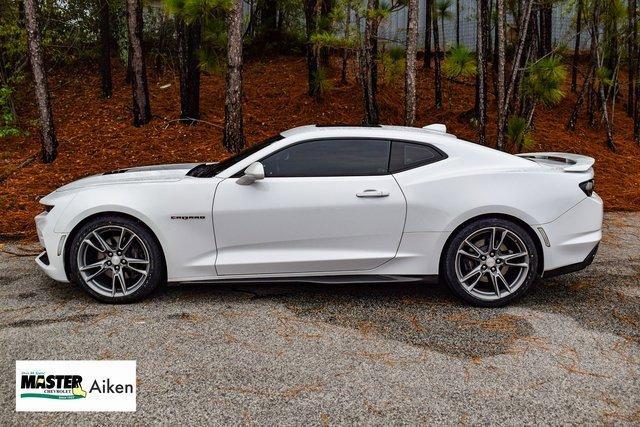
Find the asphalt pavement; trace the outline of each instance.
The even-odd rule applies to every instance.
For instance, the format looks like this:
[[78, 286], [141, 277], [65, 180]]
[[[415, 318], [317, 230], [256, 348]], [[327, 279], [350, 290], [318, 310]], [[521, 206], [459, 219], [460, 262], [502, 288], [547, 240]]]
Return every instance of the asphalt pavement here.
[[[173, 285], [141, 304], [107, 305], [96, 302], [74, 285], [53, 282], [40, 272], [29, 255], [30, 246], [4, 243], [0, 253], [0, 421], [4, 425], [67, 423], [262, 425], [431, 424], [572, 424], [595, 423], [640, 425], [640, 213], [606, 214], [604, 238], [594, 264], [582, 272], [539, 282], [525, 298], [503, 309], [471, 308], [452, 297], [443, 285], [407, 284], [316, 285], [305, 284]], [[15, 359], [137, 359], [137, 413], [15, 413]]]

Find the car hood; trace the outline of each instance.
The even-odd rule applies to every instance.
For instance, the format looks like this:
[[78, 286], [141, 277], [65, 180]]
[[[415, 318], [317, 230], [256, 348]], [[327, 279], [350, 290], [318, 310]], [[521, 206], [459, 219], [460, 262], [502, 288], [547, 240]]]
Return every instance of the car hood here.
[[176, 181], [182, 179], [188, 171], [199, 163], [185, 163], [183, 164], [175, 164], [159, 165], [125, 168], [86, 177], [70, 183], [57, 189], [57, 191], [65, 191], [78, 189], [92, 186], [144, 182], [155, 182]]

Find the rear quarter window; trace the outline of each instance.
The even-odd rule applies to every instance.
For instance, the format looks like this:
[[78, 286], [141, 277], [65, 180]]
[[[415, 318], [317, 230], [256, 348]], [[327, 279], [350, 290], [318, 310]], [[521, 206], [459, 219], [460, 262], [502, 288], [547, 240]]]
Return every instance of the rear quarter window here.
[[447, 157], [443, 152], [431, 146], [423, 144], [398, 141], [393, 141], [391, 151], [389, 166], [389, 172], [394, 173], [414, 168], [439, 161]]

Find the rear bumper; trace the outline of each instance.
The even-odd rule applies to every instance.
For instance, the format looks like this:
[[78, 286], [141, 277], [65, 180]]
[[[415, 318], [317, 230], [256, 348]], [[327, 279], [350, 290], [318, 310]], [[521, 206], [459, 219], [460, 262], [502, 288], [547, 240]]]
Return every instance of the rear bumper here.
[[543, 278], [550, 278], [582, 270], [589, 266], [593, 261], [596, 255], [599, 246], [598, 243], [582, 262], [576, 263], [543, 272]]
[[553, 222], [537, 225], [533, 227], [540, 235], [544, 254], [544, 277], [566, 273], [584, 268], [592, 262], [602, 235], [603, 205], [602, 201], [598, 195], [594, 193], [591, 197], [586, 198]]

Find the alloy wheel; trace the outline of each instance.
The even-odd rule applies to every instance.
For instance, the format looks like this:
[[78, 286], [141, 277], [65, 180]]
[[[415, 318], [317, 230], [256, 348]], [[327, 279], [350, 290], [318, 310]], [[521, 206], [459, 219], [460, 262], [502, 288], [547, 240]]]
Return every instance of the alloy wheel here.
[[525, 281], [530, 268], [531, 258], [526, 246], [520, 237], [513, 232], [505, 228], [497, 226], [495, 227], [487, 227], [474, 232], [461, 242], [457, 250], [455, 260], [455, 271], [459, 282], [465, 291], [474, 297], [484, 301], [493, 301], [501, 299], [516, 292]]
[[109, 297], [122, 297], [134, 293], [145, 281], [149, 274], [150, 262], [149, 250], [143, 240], [129, 228], [117, 225], [108, 225], [97, 228], [86, 235], [80, 244], [77, 255], [77, 264], [81, 277], [89, 287], [99, 294]]

